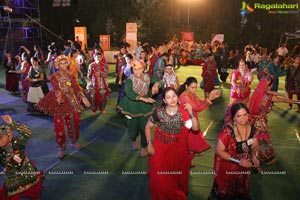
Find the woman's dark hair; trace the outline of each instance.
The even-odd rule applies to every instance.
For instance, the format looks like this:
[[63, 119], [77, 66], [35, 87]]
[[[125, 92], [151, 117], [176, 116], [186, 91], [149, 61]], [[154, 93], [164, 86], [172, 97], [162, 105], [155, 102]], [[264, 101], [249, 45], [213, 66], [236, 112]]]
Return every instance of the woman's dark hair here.
[[26, 52], [24, 52], [20, 55], [22, 56], [27, 59], [28, 59], [29, 56], [28, 55]]
[[163, 56], [168, 57], [169, 57], [169, 54], [168, 53], [164, 53], [159, 57], [165, 57]]
[[126, 57], [130, 59], [131, 61], [133, 58], [132, 54], [128, 53], [127, 55], [126, 53]]
[[196, 78], [194, 77], [188, 77], [184, 83], [179, 87], [178, 92], [179, 96], [186, 90], [186, 86], [189, 87], [192, 83], [196, 83], [197, 84], [198, 82]]
[[[167, 87], [163, 89], [162, 94], [162, 98], [165, 99], [166, 93], [170, 91], [173, 91], [177, 96], [178, 98], [179, 96], [177, 90], [171, 87]], [[166, 106], [163, 100], [162, 106]]]
[[235, 103], [237, 104], [233, 104], [231, 108], [231, 117], [232, 121], [237, 112], [241, 109], [245, 109], [249, 115], [249, 110], [245, 104], [241, 103]]
[[39, 62], [39, 59], [37, 57], [33, 57], [32, 56], [31, 61]]
[[276, 54], [272, 55], [272, 59], [274, 60], [277, 56], [280, 60], [280, 55]]

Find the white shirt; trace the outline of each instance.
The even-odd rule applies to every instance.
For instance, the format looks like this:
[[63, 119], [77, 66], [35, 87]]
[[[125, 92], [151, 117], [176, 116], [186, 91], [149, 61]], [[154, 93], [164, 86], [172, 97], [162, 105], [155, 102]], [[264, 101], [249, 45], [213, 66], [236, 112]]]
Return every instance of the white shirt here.
[[286, 56], [288, 53], [288, 49], [285, 47], [279, 47], [277, 50], [278, 55], [282, 56]]

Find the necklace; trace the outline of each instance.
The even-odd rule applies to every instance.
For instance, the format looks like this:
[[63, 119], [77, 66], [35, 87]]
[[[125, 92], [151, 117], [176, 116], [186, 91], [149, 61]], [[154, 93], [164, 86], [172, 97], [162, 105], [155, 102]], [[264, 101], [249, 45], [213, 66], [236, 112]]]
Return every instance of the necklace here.
[[243, 138], [241, 133], [237, 125], [235, 125], [237, 132], [241, 139], [241, 141], [247, 140], [246, 139], [248, 132], [248, 125], [246, 125], [245, 137]]
[[169, 115], [173, 115], [177, 113], [178, 109], [178, 105], [174, 110], [172, 110], [168, 107], [166, 107], [166, 110]]

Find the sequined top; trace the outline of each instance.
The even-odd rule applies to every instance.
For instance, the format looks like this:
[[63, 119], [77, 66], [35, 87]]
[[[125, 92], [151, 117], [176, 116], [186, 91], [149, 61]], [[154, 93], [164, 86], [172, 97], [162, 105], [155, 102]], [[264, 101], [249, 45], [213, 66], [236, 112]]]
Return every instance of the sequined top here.
[[184, 126], [184, 121], [181, 112], [179, 112], [179, 107], [177, 112], [173, 115], [169, 115], [166, 111], [166, 107], [160, 107], [151, 115], [149, 119], [152, 123], [157, 124], [164, 133], [169, 134], [177, 134], [181, 133], [182, 129]]
[[39, 172], [31, 163], [28, 158], [25, 152], [25, 149], [28, 139], [31, 135], [31, 131], [26, 125], [22, 125], [14, 121], [11, 125], [11, 129], [12, 128], [18, 131], [20, 135], [12, 138], [11, 143], [4, 147], [0, 148], [0, 163], [3, 168], [5, 179], [5, 185], [7, 192], [8, 197], [12, 195], [18, 194], [30, 188], [36, 184], [39, 180], [38, 176]]
[[177, 82], [176, 81], [177, 75], [173, 73], [174, 74], [164, 74], [163, 79], [164, 83], [164, 87], [172, 87], [176, 89], [178, 88]]
[[272, 102], [273, 94], [266, 94], [263, 99], [261, 104], [259, 105], [258, 110], [258, 114], [256, 115], [252, 115], [250, 116], [250, 120], [251, 122], [260, 133], [269, 133], [269, 130], [267, 120], [267, 114], [271, 112], [272, 108]]
[[66, 96], [67, 100], [68, 98], [68, 103], [70, 103], [74, 110], [74, 112], [80, 112], [84, 109], [83, 108], [80, 101], [83, 96], [84, 96], [81, 90], [76, 81], [75, 77], [70, 73], [64, 73], [56, 72], [58, 73], [54, 73], [50, 78], [50, 81], [53, 87], [53, 90], [57, 90], [61, 91], [62, 95]]
[[143, 96], [147, 94], [149, 89], [150, 83], [150, 78], [148, 74], [144, 74], [143, 73], [142, 78], [138, 78], [135, 76], [130, 76], [132, 77], [128, 78], [132, 80], [132, 89], [133, 91], [141, 96]]

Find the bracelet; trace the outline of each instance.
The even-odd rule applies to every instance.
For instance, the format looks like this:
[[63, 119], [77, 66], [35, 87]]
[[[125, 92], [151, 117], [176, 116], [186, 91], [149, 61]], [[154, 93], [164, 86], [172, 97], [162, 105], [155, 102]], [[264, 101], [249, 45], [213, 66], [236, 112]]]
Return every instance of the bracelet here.
[[140, 101], [141, 96], [137, 96], [136, 99], [138, 101]]
[[210, 98], [206, 98], [206, 102], [210, 105], [212, 104], [211, 100], [208, 99]]
[[232, 157], [230, 157], [229, 161], [233, 162], [234, 163], [239, 164], [240, 162], [240, 160], [236, 158]]
[[147, 144], [148, 144], [152, 143], [150, 139], [147, 139]]
[[195, 117], [193, 111], [191, 114], [189, 111], [189, 115], [191, 119]]
[[296, 104], [300, 104], [300, 100], [294, 100], [294, 102], [292, 103]]

